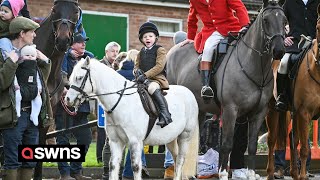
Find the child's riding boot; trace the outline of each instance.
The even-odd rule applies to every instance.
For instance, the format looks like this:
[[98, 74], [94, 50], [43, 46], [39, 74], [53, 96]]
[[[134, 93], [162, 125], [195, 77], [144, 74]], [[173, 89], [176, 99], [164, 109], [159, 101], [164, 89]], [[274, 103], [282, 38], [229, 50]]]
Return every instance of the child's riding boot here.
[[276, 106], [275, 106], [278, 111], [287, 111], [288, 106], [288, 102], [286, 94], [286, 89], [288, 81], [287, 74], [283, 74], [277, 73], [277, 80], [276, 78], [277, 84], [277, 88], [278, 96], [276, 100]]
[[201, 90], [201, 97], [204, 98], [209, 99], [207, 98], [212, 98], [214, 95], [212, 88], [210, 86], [210, 82], [211, 64], [213, 63], [205, 61], [201, 61], [200, 64], [200, 68], [201, 72], [200, 72], [203, 86]]
[[156, 124], [161, 126], [161, 128], [165, 127], [167, 125], [172, 122], [171, 115], [169, 111], [168, 112], [168, 107], [165, 99], [163, 95], [162, 94], [160, 89], [156, 89], [154, 93], [153, 92], [152, 97], [155, 101], [159, 107], [160, 111], [159, 118], [159, 122], [156, 123]]

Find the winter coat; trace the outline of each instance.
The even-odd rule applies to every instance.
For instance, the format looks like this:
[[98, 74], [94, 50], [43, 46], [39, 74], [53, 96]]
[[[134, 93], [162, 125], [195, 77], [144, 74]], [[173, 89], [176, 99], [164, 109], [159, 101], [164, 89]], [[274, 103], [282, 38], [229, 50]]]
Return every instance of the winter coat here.
[[130, 60], [124, 60], [121, 69], [117, 70], [118, 73], [127, 79], [131, 81], [134, 79], [135, 79], [133, 72], [134, 66], [134, 62]]
[[[16, 71], [18, 67], [18, 64], [14, 63], [10, 58], [4, 59], [0, 53], [0, 100], [1, 98], [0, 105], [0, 121], [4, 119], [9, 119], [16, 123], [17, 121], [17, 117], [15, 107], [16, 107], [15, 102], [14, 79]], [[41, 60], [37, 60], [39, 74], [42, 83], [43, 91], [41, 94], [42, 101], [43, 101], [41, 109], [39, 116], [39, 126], [46, 126], [50, 123], [53, 118], [49, 95], [46, 83], [51, 69], [51, 64], [49, 59], [49, 63]], [[0, 129], [12, 128], [14, 124], [11, 125], [0, 127]]]
[[[144, 73], [148, 79], [149, 78], [151, 81], [155, 81], [160, 84], [161, 89], [169, 89], [169, 84], [163, 72], [165, 70], [166, 60], [166, 51], [163, 47], [159, 47], [156, 53], [156, 59], [153, 61], [156, 61], [155, 66]], [[138, 54], [135, 62], [135, 66], [134, 68], [135, 70], [140, 68], [140, 61], [141, 53], [145, 53], [147, 49], [143, 48], [142, 49]], [[155, 46], [151, 47], [153, 48], [157, 47]]]
[[312, 39], [316, 38], [315, 37], [316, 32], [317, 16], [318, 18], [317, 9], [318, 5], [320, 2], [320, 0], [308, 0], [306, 6], [302, 0], [289, 0], [291, 1], [286, 1], [284, 5], [283, 6], [284, 12], [286, 16], [289, 23], [289, 32], [287, 36], [292, 36], [295, 38], [291, 40], [295, 43], [291, 46], [286, 47], [286, 52], [291, 53], [297, 53], [300, 51], [298, 47], [298, 44], [300, 40], [300, 35], [303, 34], [307, 36], [311, 36]]
[[[206, 40], [211, 36], [214, 31], [218, 31], [222, 36], [227, 36], [229, 31], [239, 31], [241, 28], [249, 23], [249, 18], [247, 10], [241, 0], [209, 0], [209, 4], [206, 0], [190, 0], [190, 6], [188, 18], [188, 31], [187, 33], [188, 39], [194, 40], [195, 48], [197, 52], [202, 53]], [[197, 33], [198, 27], [197, 25], [198, 21], [198, 15], [203, 23], [203, 26], [199, 33]]]

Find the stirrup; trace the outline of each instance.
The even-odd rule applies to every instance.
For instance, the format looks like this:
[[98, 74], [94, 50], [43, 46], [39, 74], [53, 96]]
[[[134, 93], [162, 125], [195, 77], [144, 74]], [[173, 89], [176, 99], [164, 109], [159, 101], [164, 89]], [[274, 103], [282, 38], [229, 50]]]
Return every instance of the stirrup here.
[[203, 86], [201, 90], [201, 97], [206, 98], [213, 98], [214, 96], [214, 94], [212, 88], [209, 86]]

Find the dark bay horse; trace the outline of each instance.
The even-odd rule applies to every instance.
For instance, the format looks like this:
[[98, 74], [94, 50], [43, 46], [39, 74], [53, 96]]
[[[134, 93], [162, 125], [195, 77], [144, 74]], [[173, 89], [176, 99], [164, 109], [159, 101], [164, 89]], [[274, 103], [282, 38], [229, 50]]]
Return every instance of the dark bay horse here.
[[[316, 116], [320, 114], [320, 98], [319, 94], [320, 88], [320, 56], [319, 52], [320, 34], [320, 21], [319, 18], [316, 27], [317, 32], [315, 41], [314, 39], [311, 47], [303, 58], [296, 76], [294, 80], [290, 84], [290, 93], [293, 97], [290, 105], [292, 113], [292, 122], [294, 146], [290, 148], [290, 173], [293, 178], [302, 180], [307, 179], [306, 174], [306, 161], [310, 148], [308, 144], [309, 131], [308, 126], [312, 119]], [[272, 108], [270, 108], [267, 118], [267, 122], [269, 131], [268, 140], [269, 153], [267, 170], [269, 179], [273, 179], [274, 165], [273, 149], [276, 141], [279, 137], [282, 139], [280, 143], [285, 142], [286, 133], [279, 133], [288, 127], [290, 117], [281, 115]], [[297, 164], [297, 147], [300, 143], [300, 156], [301, 164], [300, 175]], [[318, 18], [320, 15], [320, 6], [318, 6]], [[281, 126], [283, 130], [280, 130]]]
[[[238, 42], [236, 46], [230, 47], [221, 65], [213, 78], [216, 83], [218, 98], [221, 104], [222, 119], [223, 123], [222, 130], [223, 131], [222, 144], [220, 151], [220, 179], [227, 179], [227, 168], [228, 158], [233, 145], [234, 127], [238, 118], [243, 117], [249, 122], [249, 149], [248, 147], [249, 157], [248, 166], [251, 173], [251, 177], [255, 175], [255, 160], [254, 162], [257, 146], [257, 135], [267, 111], [267, 104], [272, 95], [273, 85], [273, 78], [271, 66], [272, 59], [278, 59], [282, 57], [284, 53], [284, 28], [286, 20], [283, 10], [279, 5], [277, 1], [272, 1], [264, 0], [263, 7], [254, 23], [251, 26], [246, 34]], [[212, 112], [216, 114], [220, 113], [219, 107], [212, 101], [211, 104], [205, 104], [200, 96], [201, 83], [197, 60], [198, 54], [194, 49], [193, 43], [182, 47], [178, 44], [169, 51], [167, 57], [167, 78], [171, 84], [183, 85], [189, 88], [195, 95], [201, 112]]]
[[[50, 13], [42, 23], [36, 31], [36, 37], [34, 41], [38, 49], [42, 52], [51, 60], [52, 64], [51, 72], [50, 73], [47, 84], [51, 98], [50, 100], [52, 108], [53, 114], [55, 114], [56, 106], [60, 99], [61, 95], [63, 91], [64, 85], [62, 80], [61, 67], [64, 55], [66, 51], [69, 47], [71, 45], [76, 24], [79, 18], [80, 13], [80, 9], [78, 5], [78, 0], [54, 0], [54, 4]], [[39, 144], [45, 144], [46, 136], [49, 127], [39, 128]], [[36, 170], [34, 175], [35, 179], [42, 179], [42, 163], [38, 163]]]

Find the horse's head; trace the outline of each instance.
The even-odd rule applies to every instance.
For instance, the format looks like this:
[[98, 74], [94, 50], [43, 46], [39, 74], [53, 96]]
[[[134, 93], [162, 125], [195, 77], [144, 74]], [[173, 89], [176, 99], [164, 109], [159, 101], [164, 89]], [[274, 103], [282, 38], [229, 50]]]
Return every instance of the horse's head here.
[[55, 42], [56, 48], [60, 51], [66, 51], [71, 44], [72, 43], [73, 33], [75, 29], [76, 24], [80, 16], [80, 9], [78, 5], [78, 1], [76, 0], [55, 0], [54, 2], [54, 6], [52, 7], [51, 18], [53, 29], [53, 30], [55, 37]]
[[78, 105], [84, 101], [88, 96], [88, 94], [92, 93], [94, 91], [93, 87], [93, 83], [91, 79], [90, 66], [90, 58], [88, 57], [85, 59], [81, 59], [74, 68], [72, 73], [69, 79], [70, 83], [70, 88], [67, 93], [64, 100], [67, 105], [72, 106], [78, 107]]
[[285, 30], [285, 26], [287, 22], [287, 20], [283, 10], [278, 1], [274, 0], [268, 1], [270, 0], [264, 0], [263, 3], [263, 9], [262, 9], [260, 14], [262, 29], [264, 34], [265, 44], [265, 49], [270, 53], [272, 53], [273, 57], [273, 59], [281, 59], [285, 52], [284, 42]]

